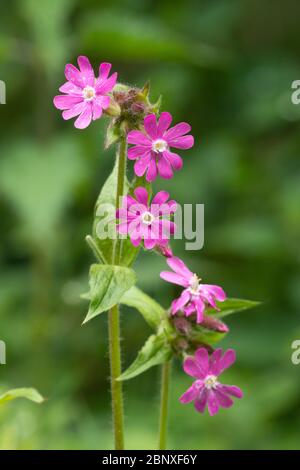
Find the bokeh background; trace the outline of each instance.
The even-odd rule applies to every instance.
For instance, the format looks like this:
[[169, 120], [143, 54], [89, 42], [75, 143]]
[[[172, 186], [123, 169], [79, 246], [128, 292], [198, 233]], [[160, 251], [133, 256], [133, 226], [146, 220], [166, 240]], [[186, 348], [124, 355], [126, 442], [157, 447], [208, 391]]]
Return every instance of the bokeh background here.
[[[205, 203], [205, 248], [197, 252], [184, 252], [184, 241], [175, 241], [176, 252], [209, 282], [223, 285], [229, 296], [263, 300], [262, 307], [229, 318], [231, 333], [222, 345], [236, 347], [238, 357], [236, 367], [226, 373], [226, 382], [239, 384], [245, 390], [245, 398], [213, 418], [197, 414], [192, 407], [179, 405], [178, 397], [192, 381], [181, 372], [180, 364], [174, 364], [171, 392], [169, 448], [178, 449], [299, 449], [300, 435], [300, 367], [291, 363], [291, 341], [300, 338], [299, 204], [300, 200], [300, 106], [291, 105], [291, 82], [300, 78], [299, 2], [295, 0], [166, 0], [12, 0], [1, 3], [0, 78], [7, 84], [7, 105], [0, 105], [0, 212], [1, 227], [0, 236], [0, 338], [7, 343], [7, 365], [0, 366], [0, 387], [33, 386], [49, 399], [41, 406], [19, 400], [0, 408], [0, 447], [15, 449], [107, 449], [112, 447], [107, 347], [107, 319], [105, 313], [81, 328], [87, 305], [78, 296], [87, 289], [88, 268], [93, 258], [83, 239], [91, 230], [93, 206], [98, 193], [112, 166], [114, 152], [102, 149], [106, 120], [95, 121], [85, 132], [76, 130], [71, 121], [65, 123], [51, 101], [64, 80], [63, 71], [65, 62], [74, 62], [79, 54], [87, 54], [95, 66], [101, 61], [111, 61], [122, 82], [141, 86], [150, 77], [153, 101], [163, 94], [162, 110], [169, 110], [177, 121], [186, 120], [191, 123], [196, 141], [194, 148], [184, 154], [184, 167], [173, 181], [156, 181], [157, 190], [162, 185], [181, 203]], [[155, 448], [158, 422], [159, 368], [155, 368], [125, 384], [127, 447], [132, 448]], [[158, 273], [165, 263], [157, 255], [143, 254], [136, 264], [140, 286], [167, 307], [174, 293], [172, 286], [160, 280]], [[122, 315], [124, 368], [131, 362], [150, 331], [138, 312], [128, 309]]]

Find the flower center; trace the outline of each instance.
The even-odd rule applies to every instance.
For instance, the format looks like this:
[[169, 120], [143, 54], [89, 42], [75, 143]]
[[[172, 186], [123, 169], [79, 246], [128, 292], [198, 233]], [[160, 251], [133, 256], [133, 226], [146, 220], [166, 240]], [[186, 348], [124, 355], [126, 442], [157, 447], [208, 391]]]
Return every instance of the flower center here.
[[195, 295], [199, 295], [200, 285], [201, 278], [199, 278], [196, 274], [192, 274], [194, 275], [190, 278], [189, 285], [189, 290], [191, 294]]
[[215, 388], [217, 384], [217, 376], [211, 375], [209, 377], [208, 375], [204, 381], [205, 387], [210, 390], [211, 389]]
[[83, 98], [87, 101], [91, 101], [94, 98], [96, 94], [95, 89], [91, 86], [87, 86], [83, 89], [82, 94]]
[[148, 211], [147, 211], [142, 214], [142, 222], [147, 225], [149, 225], [154, 221], [155, 217]]
[[156, 139], [152, 144], [152, 150], [157, 153], [160, 153], [166, 150], [167, 150], [168, 146], [167, 142], [165, 140], [161, 139]]

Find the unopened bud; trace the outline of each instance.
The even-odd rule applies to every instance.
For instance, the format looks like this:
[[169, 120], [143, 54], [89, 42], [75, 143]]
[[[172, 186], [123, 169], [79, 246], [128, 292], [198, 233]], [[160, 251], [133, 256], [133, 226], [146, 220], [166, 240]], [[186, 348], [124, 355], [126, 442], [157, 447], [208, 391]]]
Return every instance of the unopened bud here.
[[162, 255], [167, 258], [169, 258], [173, 256], [173, 253], [171, 247], [169, 245], [163, 246], [165, 245], [157, 245], [156, 248], [157, 253], [158, 253]]
[[119, 117], [121, 113], [121, 109], [118, 103], [111, 97], [109, 107], [104, 111], [106, 115], [107, 115], [111, 117]]
[[189, 321], [182, 317], [175, 317], [173, 321], [174, 326], [177, 330], [179, 332], [185, 335], [188, 335], [191, 330], [192, 327]]
[[227, 333], [229, 330], [228, 326], [220, 320], [213, 316], [211, 316], [205, 315], [203, 320], [201, 324], [201, 326], [205, 327], [205, 328], [209, 329], [223, 333]]

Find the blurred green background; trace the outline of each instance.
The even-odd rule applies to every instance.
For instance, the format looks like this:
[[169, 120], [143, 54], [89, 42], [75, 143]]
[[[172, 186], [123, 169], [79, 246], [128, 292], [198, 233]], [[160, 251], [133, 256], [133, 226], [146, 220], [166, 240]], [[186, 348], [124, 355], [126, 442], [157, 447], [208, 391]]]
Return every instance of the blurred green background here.
[[[178, 449], [299, 449], [300, 435], [300, 367], [291, 364], [291, 342], [300, 338], [299, 204], [300, 200], [300, 106], [291, 105], [291, 82], [300, 78], [299, 2], [295, 0], [163, 0], [10, 0], [9, 4], [1, 2], [0, 77], [7, 85], [7, 105], [0, 105], [0, 195], [1, 226], [0, 237], [0, 338], [7, 343], [7, 365], [0, 366], [0, 387], [33, 386], [49, 399], [40, 406], [20, 400], [0, 408], [0, 447], [24, 449], [106, 449], [112, 447], [107, 342], [107, 319], [105, 314], [81, 328], [87, 305], [78, 296], [87, 289], [88, 268], [93, 258], [83, 239], [91, 230], [93, 206], [99, 191], [112, 166], [114, 152], [102, 150], [106, 120], [95, 121], [85, 132], [76, 130], [71, 121], [65, 123], [51, 101], [64, 80], [64, 63], [74, 62], [79, 54], [89, 55], [94, 66], [103, 61], [111, 61], [121, 81], [139, 86], [151, 78], [153, 100], [163, 94], [163, 109], [172, 113], [176, 122], [186, 120], [191, 123], [196, 142], [193, 149], [184, 153], [184, 167], [172, 181], [156, 180], [156, 189], [165, 187], [180, 203], [205, 203], [205, 248], [197, 252], [184, 252], [184, 241], [176, 241], [174, 248], [207, 282], [221, 284], [229, 295], [265, 301], [262, 307], [229, 318], [230, 334], [222, 345], [236, 348], [238, 356], [236, 367], [226, 373], [226, 381], [243, 387], [245, 398], [213, 418], [197, 414], [192, 407], [179, 405], [178, 397], [192, 381], [181, 372], [181, 364], [174, 364], [171, 392], [169, 448]], [[125, 384], [127, 444], [129, 448], [155, 448], [158, 421], [159, 369], [155, 368]], [[136, 264], [140, 286], [167, 307], [176, 291], [158, 277], [165, 262], [155, 255], [143, 254]], [[122, 315], [124, 367], [131, 362], [150, 331], [137, 312], [127, 309]]]

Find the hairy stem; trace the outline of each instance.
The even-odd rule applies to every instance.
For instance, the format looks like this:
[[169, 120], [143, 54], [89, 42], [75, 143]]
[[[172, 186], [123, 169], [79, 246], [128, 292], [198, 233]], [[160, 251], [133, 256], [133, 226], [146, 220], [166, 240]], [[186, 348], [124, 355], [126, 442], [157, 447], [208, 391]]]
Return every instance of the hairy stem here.
[[168, 416], [168, 412], [169, 390], [170, 374], [171, 366], [171, 361], [162, 365], [161, 389], [160, 406], [160, 410], [159, 433], [159, 450], [165, 450], [167, 445], [167, 438]]
[[[119, 305], [115, 305], [109, 312], [109, 333], [110, 355], [111, 383], [112, 408], [114, 433], [115, 449], [120, 450], [124, 449], [124, 428], [123, 405], [122, 382], [116, 380], [121, 374], [121, 358], [120, 335]], [[117, 156], [118, 160], [118, 172], [116, 198], [116, 208], [119, 209], [120, 198], [124, 193], [124, 186], [126, 169], [127, 147], [125, 135], [120, 142]], [[117, 265], [120, 260], [120, 240], [116, 239], [114, 245], [112, 260], [112, 265]]]

